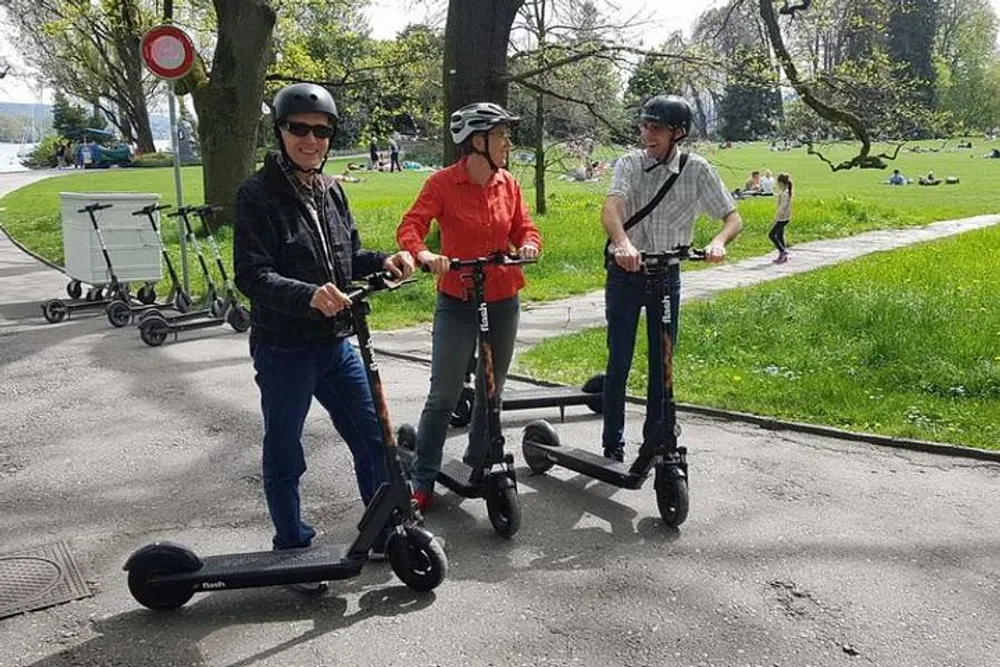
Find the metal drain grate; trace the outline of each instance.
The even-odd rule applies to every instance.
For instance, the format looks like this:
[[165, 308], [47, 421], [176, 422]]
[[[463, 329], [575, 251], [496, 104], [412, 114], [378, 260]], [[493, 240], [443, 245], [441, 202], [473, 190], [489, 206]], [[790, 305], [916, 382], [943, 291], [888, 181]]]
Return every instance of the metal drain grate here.
[[0, 555], [0, 618], [48, 607], [92, 595], [84, 580], [68, 546], [64, 541], [6, 555]]

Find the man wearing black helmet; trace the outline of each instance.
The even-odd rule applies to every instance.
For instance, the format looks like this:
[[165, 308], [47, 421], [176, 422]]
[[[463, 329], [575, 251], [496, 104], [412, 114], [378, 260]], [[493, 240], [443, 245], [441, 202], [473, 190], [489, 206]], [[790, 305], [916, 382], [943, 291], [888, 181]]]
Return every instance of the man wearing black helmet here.
[[300, 437], [313, 397], [323, 406], [353, 455], [356, 477], [362, 500], [367, 504], [386, 477], [380, 430], [365, 369], [347, 338], [353, 333], [349, 321], [340, 316], [351, 303], [344, 291], [351, 279], [385, 269], [403, 278], [412, 274], [413, 260], [406, 251], [392, 255], [363, 249], [344, 193], [336, 180], [322, 173], [339, 118], [334, 101], [328, 91], [317, 85], [301, 83], [284, 88], [274, 97], [274, 130], [280, 151], [266, 156], [263, 168], [243, 183], [237, 194], [234, 252], [236, 284], [252, 303], [250, 348], [260, 392], [264, 426], [263, 451], [263, 483], [270, 515], [275, 528], [273, 547], [279, 549], [309, 546], [316, 531], [301, 519], [298, 484], [306, 466]]
[[[726, 255], [725, 246], [737, 236], [742, 226], [735, 202], [716, 171], [703, 157], [692, 153], [682, 154], [678, 147], [690, 130], [692, 110], [686, 100], [677, 96], [660, 95], [650, 98], [641, 109], [639, 126], [643, 148], [620, 158], [616, 163], [612, 183], [601, 213], [602, 224], [609, 239], [609, 257], [605, 297], [608, 355], [603, 397], [604, 425], [602, 439], [605, 456], [621, 461], [624, 457], [624, 413], [626, 382], [631, 366], [640, 311], [648, 305], [643, 275], [639, 272], [642, 252], [666, 252], [678, 246], [692, 244], [695, 221], [703, 213], [722, 220], [724, 226], [705, 248], [707, 261], [722, 262]], [[646, 426], [661, 420], [662, 369], [650, 362], [648, 379]], [[678, 263], [670, 268], [668, 279], [673, 339], [676, 344], [680, 289], [680, 272]], [[624, 222], [649, 204], [672, 175], [675, 180], [655, 207], [626, 230]], [[655, 322], [647, 317], [647, 334], [650, 350], [656, 347]]]

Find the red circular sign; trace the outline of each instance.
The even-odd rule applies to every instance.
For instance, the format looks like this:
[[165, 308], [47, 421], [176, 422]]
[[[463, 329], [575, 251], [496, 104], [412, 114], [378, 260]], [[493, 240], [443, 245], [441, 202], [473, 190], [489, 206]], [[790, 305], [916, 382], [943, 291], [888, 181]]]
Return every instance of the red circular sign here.
[[149, 71], [159, 78], [170, 80], [183, 78], [190, 70], [193, 65], [195, 56], [194, 46], [187, 34], [182, 30], [172, 25], [160, 25], [149, 30], [141, 39], [141, 55], [143, 62]]

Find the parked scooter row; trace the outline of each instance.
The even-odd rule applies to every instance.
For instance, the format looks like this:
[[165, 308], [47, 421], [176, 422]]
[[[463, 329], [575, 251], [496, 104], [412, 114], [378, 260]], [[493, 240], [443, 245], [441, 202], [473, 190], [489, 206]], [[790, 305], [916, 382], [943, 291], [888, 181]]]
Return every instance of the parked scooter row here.
[[[250, 328], [250, 312], [240, 303], [236, 286], [226, 270], [220, 249], [208, 223], [208, 217], [220, 209], [216, 207], [205, 206], [183, 206], [167, 217], [179, 217], [184, 225], [187, 242], [193, 247], [206, 287], [206, 295], [200, 309], [170, 316], [157, 309], [147, 310], [139, 315], [138, 324], [141, 339], [148, 345], [155, 347], [163, 344], [172, 333], [175, 338], [181, 332], [218, 326], [228, 323], [236, 332], [244, 332]], [[217, 269], [222, 280], [221, 290], [214, 280], [201, 246], [191, 224], [190, 217], [192, 213], [201, 220], [212, 251]]]
[[[120, 328], [137, 321], [141, 340], [151, 346], [161, 346], [171, 333], [176, 337], [180, 332], [229, 324], [236, 332], [245, 332], [250, 326], [249, 312], [239, 301], [236, 288], [226, 269], [220, 249], [209, 224], [209, 217], [219, 208], [210, 206], [183, 206], [166, 217], [179, 217], [183, 225], [185, 238], [194, 250], [206, 288], [204, 297], [195, 310], [193, 296], [186, 291], [160, 238], [159, 216], [169, 205], [149, 204], [131, 215], [146, 217], [158, 243], [161, 259], [167, 269], [171, 287], [164, 302], [156, 302], [155, 283], [146, 283], [133, 297], [129, 291], [129, 285], [119, 279], [102, 229], [98, 221], [98, 212], [113, 207], [113, 204], [94, 203], [82, 208], [79, 213], [87, 213], [100, 246], [109, 279], [109, 284], [92, 286], [84, 296], [81, 281], [73, 279], [67, 286], [67, 293], [73, 300], [49, 299], [42, 304], [42, 312], [48, 322], [57, 323], [76, 313], [91, 313], [104, 312], [111, 325]], [[221, 287], [216, 284], [191, 222], [191, 215], [199, 217], [212, 251], [216, 267], [222, 281]]]

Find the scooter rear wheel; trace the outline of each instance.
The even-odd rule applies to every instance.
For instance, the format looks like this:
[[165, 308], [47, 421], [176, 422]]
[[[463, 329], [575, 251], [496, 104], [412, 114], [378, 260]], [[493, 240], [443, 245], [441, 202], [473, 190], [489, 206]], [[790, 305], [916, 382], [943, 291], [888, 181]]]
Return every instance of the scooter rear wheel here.
[[58, 299], [52, 299], [45, 301], [42, 305], [43, 317], [50, 323], [57, 323], [63, 321], [68, 315], [68, 309], [64, 303]]
[[433, 590], [445, 579], [447, 572], [447, 558], [441, 546], [426, 529], [418, 526], [412, 526], [406, 529], [405, 536], [397, 533], [393, 534], [388, 545], [389, 560], [393, 571], [405, 585], [417, 592], [427, 592]]
[[141, 322], [139, 326], [140, 336], [144, 343], [152, 347], [156, 347], [162, 345], [166, 340], [169, 330], [168, 323], [161, 317], [148, 317]]
[[656, 469], [654, 484], [658, 509], [662, 519], [666, 525], [675, 528], [683, 524], [687, 517], [689, 509], [689, 491], [686, 477], [680, 476], [668, 466], [661, 466]]
[[193, 595], [194, 591], [189, 587], [171, 588], [150, 586], [149, 581], [156, 576], [182, 573], [190, 570], [184, 562], [170, 553], [151, 553], [137, 559], [130, 567], [128, 575], [128, 587], [134, 598], [141, 604], [152, 610], [165, 611], [176, 609], [184, 605]]
[[462, 427], [466, 426], [471, 422], [474, 398], [474, 390], [469, 387], [463, 387], [461, 394], [450, 418], [450, 425], [453, 427]]
[[106, 308], [106, 315], [108, 320], [111, 325], [117, 328], [121, 328], [126, 326], [131, 322], [133, 314], [128, 305], [120, 301], [115, 300], [108, 304]]
[[521, 510], [516, 486], [509, 477], [491, 477], [487, 484], [486, 499], [488, 515], [495, 532], [504, 537], [510, 538], [518, 532], [521, 520]]
[[537, 420], [530, 423], [525, 427], [522, 440], [522, 454], [529, 468], [536, 474], [543, 474], [552, 468], [554, 463], [544, 456], [539, 454], [530, 444], [535, 443], [551, 447], [560, 447], [560, 440], [555, 430], [545, 420]]

